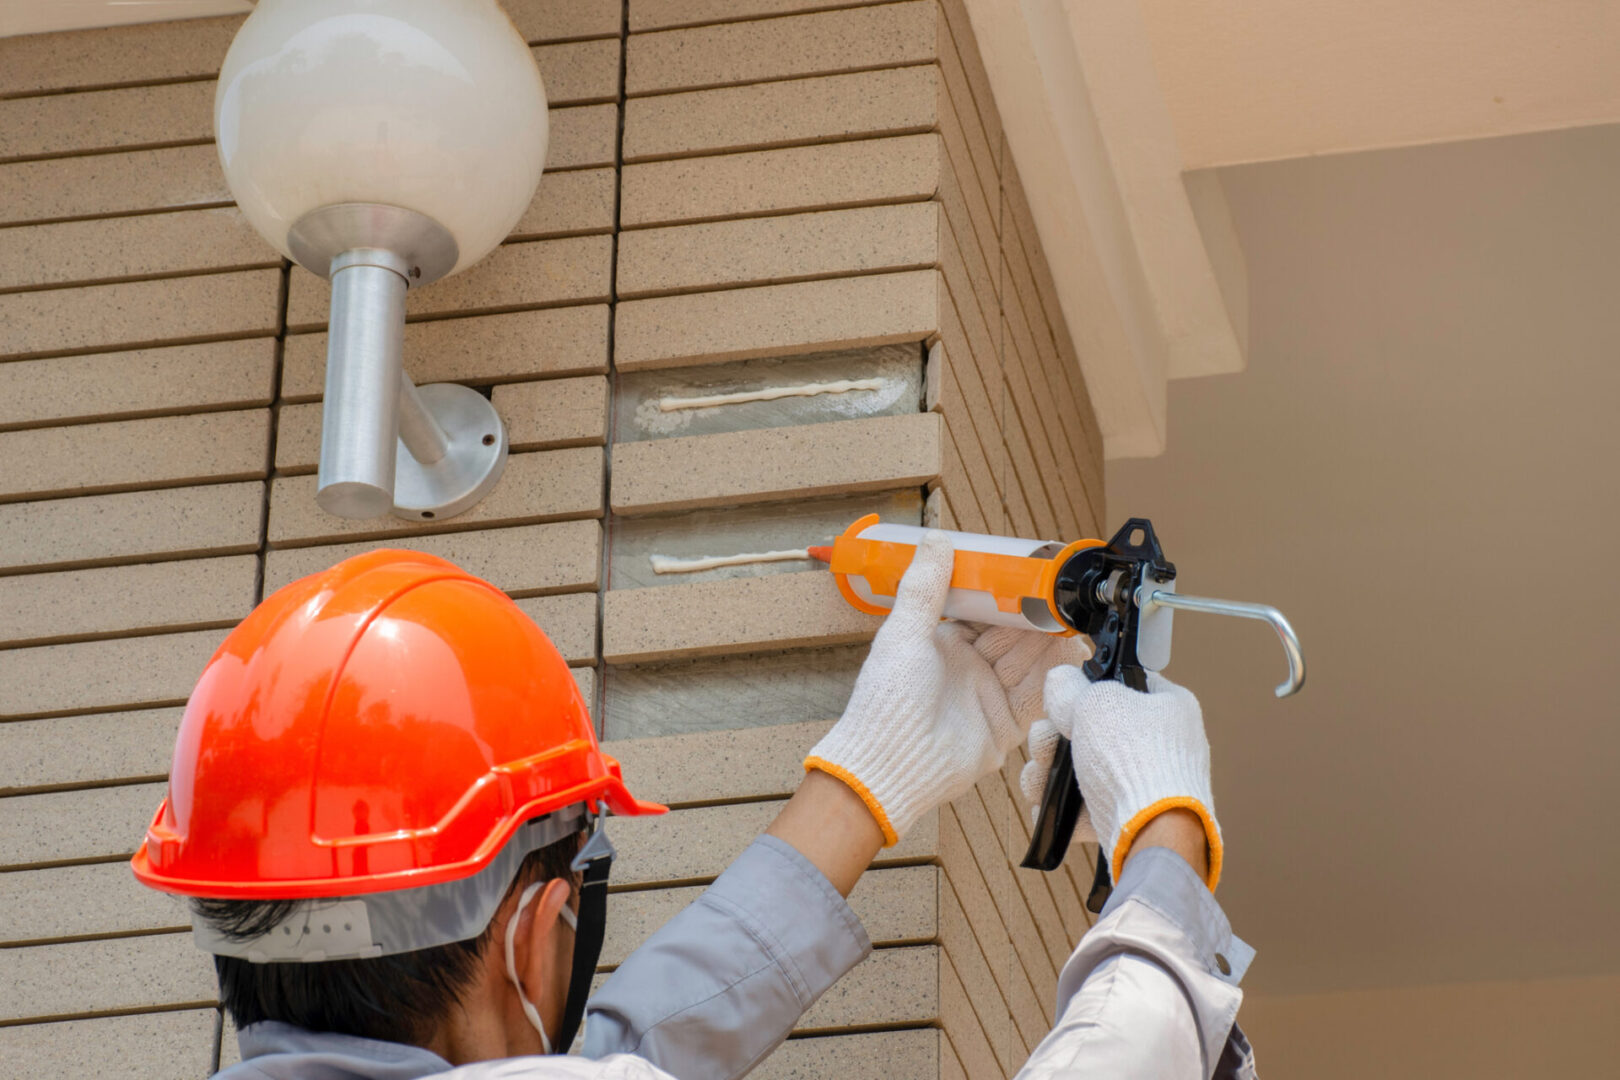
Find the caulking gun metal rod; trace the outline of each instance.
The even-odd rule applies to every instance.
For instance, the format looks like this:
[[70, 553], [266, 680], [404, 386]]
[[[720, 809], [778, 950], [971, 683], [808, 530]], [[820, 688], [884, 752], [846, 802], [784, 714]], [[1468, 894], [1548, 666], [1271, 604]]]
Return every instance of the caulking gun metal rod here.
[[1144, 611], [1157, 606], [1261, 620], [1271, 625], [1281, 641], [1289, 667], [1289, 677], [1273, 689], [1279, 699], [1297, 693], [1303, 686], [1306, 675], [1305, 661], [1299, 639], [1286, 617], [1277, 609], [1271, 606], [1184, 595], [1157, 589], [1150, 591], [1146, 585], [1138, 589], [1136, 600], [1139, 608]]

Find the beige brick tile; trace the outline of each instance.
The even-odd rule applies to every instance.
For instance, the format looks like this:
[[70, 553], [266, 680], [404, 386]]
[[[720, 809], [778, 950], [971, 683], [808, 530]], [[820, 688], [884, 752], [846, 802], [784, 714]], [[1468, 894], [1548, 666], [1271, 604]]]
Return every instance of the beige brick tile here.
[[700, 88], [928, 62], [936, 56], [938, 10], [930, 0], [640, 34], [631, 38], [627, 58], [626, 89], [630, 95]]
[[[611, 237], [587, 236], [503, 245], [468, 270], [407, 294], [407, 318], [420, 318], [503, 308], [603, 301], [608, 298], [611, 261]], [[293, 330], [325, 329], [329, 312], [330, 286], [326, 281], [296, 266], [291, 273], [287, 320]]]
[[[1016, 1069], [1011, 1045], [1009, 1016], [1003, 993], [992, 970], [993, 964], [1005, 965], [1005, 955], [992, 960], [980, 944], [958, 897], [957, 888], [947, 874], [940, 891], [940, 938], [954, 976], [959, 980], [972, 1012], [998, 1064], [998, 1070], [1009, 1075]], [[960, 1003], [947, 994], [944, 1004], [948, 1012], [946, 1023], [955, 1028], [963, 1017], [959, 1010]], [[942, 833], [941, 840], [944, 849], [946, 838]]]
[[948, 416], [946, 436], [942, 441], [942, 493], [947, 497], [941, 527], [961, 531], [985, 533], [991, 530], [982, 512], [970, 477], [948, 429], [950, 423]]
[[912, 414], [617, 445], [610, 503], [617, 513], [646, 513], [924, 485], [939, 475], [939, 418], [934, 414]]
[[943, 956], [936, 946], [925, 946], [877, 950], [842, 979], [837, 982], [800, 1018], [795, 1030], [824, 1030], [845, 1027], [932, 1023], [939, 1017], [938, 970]]
[[222, 408], [240, 408], [269, 404], [275, 364], [275, 340], [261, 338], [12, 362], [0, 364], [0, 428]]
[[0, 230], [0, 290], [99, 281], [164, 274], [281, 266], [281, 256], [258, 236], [234, 206], [128, 217], [18, 227]]
[[954, 965], [954, 956], [947, 947], [947, 954], [940, 966], [941, 998], [941, 1024], [949, 1044], [950, 1053], [959, 1063], [966, 1077], [976, 1078], [1006, 1075], [993, 1050]]
[[[642, 885], [666, 882], [689, 884], [718, 876], [774, 819], [784, 802], [767, 801], [675, 810], [666, 815], [615, 819], [609, 829], [620, 856], [614, 861], [614, 885]], [[882, 850], [873, 865], [879, 867], [930, 858], [938, 851], [937, 815], [928, 814], [893, 847]]]
[[[954, 809], [948, 808], [941, 811], [941, 860], [952, 892], [965, 915], [975, 940], [990, 969], [991, 974], [1009, 1011], [1016, 1007], [1017, 999], [1015, 981], [1023, 979], [1008, 929], [1002, 920], [989, 884], [985, 880], [973, 853], [972, 840], [964, 832]], [[993, 1027], [992, 1017], [981, 1012], [981, 1021], [989, 1031]], [[958, 972], [968, 978], [959, 961]], [[958, 958], [958, 950], [952, 950], [952, 958]]]
[[939, 317], [937, 271], [927, 270], [625, 301], [618, 306], [615, 327], [615, 365], [621, 370], [680, 366], [924, 340], [936, 332]]
[[629, 231], [620, 237], [617, 286], [620, 298], [868, 272], [890, 272], [933, 266], [938, 262], [939, 206], [934, 203], [902, 204]]
[[0, 324], [8, 328], [4, 349], [15, 358], [59, 352], [157, 344], [212, 337], [266, 335], [275, 333], [281, 274], [276, 269], [241, 272], [0, 295]]
[[5, 655], [7, 677], [0, 685], [0, 719], [128, 707], [183, 703], [226, 630], [199, 631], [53, 645], [12, 650]]
[[581, 694], [594, 721], [597, 713], [597, 674], [595, 669], [591, 667], [572, 667], [569, 672], [574, 678]]
[[191, 77], [210, 78], [216, 74], [242, 17], [232, 16], [0, 38], [0, 95], [6, 95]]
[[[180, 708], [171, 707], [0, 724], [0, 794], [33, 787], [94, 783], [108, 780], [161, 777], [168, 773], [174, 738], [183, 712]], [[0, 928], [7, 924], [0, 917]]]
[[433, 533], [600, 516], [602, 509], [604, 454], [598, 448], [574, 448], [511, 455], [494, 490], [469, 511], [441, 522], [417, 523], [389, 516], [363, 520], [348, 519], [325, 513], [316, 504], [317, 477], [313, 474], [277, 478], [273, 483], [269, 524], [269, 542], [274, 548], [341, 540], [383, 541], [394, 544]]
[[597, 596], [594, 592], [535, 597], [518, 600], [517, 604], [547, 635], [569, 664], [594, 663], [596, 659]]
[[[984, 113], [977, 108], [948, 13], [940, 25], [941, 39], [938, 63], [954, 117], [972, 153], [972, 164], [987, 199], [993, 206], [998, 200], [1000, 161], [1002, 151], [999, 120], [988, 126], [984, 121]], [[989, 114], [994, 117], [993, 103]], [[968, 47], [973, 47], [969, 38]]]
[[608, 382], [602, 376], [583, 377], [501, 385], [494, 390], [493, 401], [507, 428], [508, 438], [514, 450], [577, 446], [599, 446], [606, 442], [608, 407]]
[[0, 816], [0, 868], [129, 856], [140, 845], [144, 832], [166, 792], [166, 783], [152, 783], [16, 796], [2, 802], [6, 812]]
[[369, 542], [271, 551], [267, 559], [265, 593], [308, 575], [320, 572], [353, 555], [385, 546], [437, 555], [513, 594], [531, 594], [595, 589], [598, 581], [601, 527], [595, 520], [566, 522], [424, 536], [401, 537], [384, 544]]
[[62, 1076], [64, 1063], [71, 1062], [74, 1075], [86, 1077], [160, 1078], [205, 1076], [212, 1070], [212, 1046], [220, 1014], [212, 1008], [106, 1017], [8, 1028], [5, 1037], [8, 1065], [20, 1077]]
[[603, 654], [608, 663], [640, 662], [784, 648], [834, 645], [868, 640], [882, 620], [856, 611], [838, 593], [830, 576], [821, 570], [643, 589], [608, 591], [604, 601]]
[[121, 861], [22, 871], [0, 874], [0, 946], [57, 938], [99, 936], [188, 927], [191, 919], [183, 899], [147, 888], [136, 881], [126, 864]]
[[[609, 308], [602, 304], [410, 323], [404, 332], [404, 368], [419, 385], [443, 381], [478, 384], [528, 378], [607, 372], [608, 366], [607, 339]], [[284, 347], [282, 393], [285, 401], [310, 401], [322, 397], [328, 339], [324, 333], [290, 336]]]
[[751, 1080], [802, 1080], [807, 1077], [833, 1076], [843, 1080], [935, 1080], [940, 1075], [941, 1033], [930, 1029], [835, 1034], [827, 1036], [795, 1038], [788, 1040], [749, 1073]]
[[507, 241], [539, 239], [568, 235], [611, 231], [613, 226], [615, 174], [614, 169], [582, 169], [570, 171], [548, 171], [543, 174], [534, 199], [509, 236]]
[[[874, 944], [923, 942], [933, 939], [940, 871], [931, 865], [877, 870], [864, 875], [850, 895], [849, 903]], [[703, 893], [701, 886], [616, 893], [610, 903], [606, 937], [599, 964], [604, 967], [618, 966], [635, 948]]]
[[228, 203], [232, 201], [212, 144], [124, 153], [73, 157], [0, 165], [0, 218], [9, 223]]
[[24, 575], [0, 578], [0, 648], [138, 631], [198, 629], [209, 626], [235, 623], [253, 609], [258, 560], [253, 554], [230, 557]]
[[631, 164], [623, 169], [621, 223], [628, 227], [928, 199], [934, 195], [943, 158], [938, 135], [934, 133]]
[[1063, 527], [1073, 536], [1085, 530], [1081, 523], [1091, 519], [1084, 488], [1083, 472], [1063, 427], [1069, 422], [1058, 406], [1061, 399], [1049, 382], [1035, 357], [1033, 341], [1022, 321], [1022, 314], [1015, 304], [1003, 310], [1004, 365], [1013, 402], [1030, 437], [1032, 449], [1046, 472], [1043, 477], [1054, 500], [1054, 509]]
[[1060, 972], [1087, 924], [1081, 913], [1083, 909], [1066, 875], [1024, 868], [1020, 864], [1030, 840], [1030, 811], [1020, 792], [1013, 793], [1007, 783], [1016, 783], [1012, 770], [1004, 767], [1000, 774], [987, 778], [978, 785], [980, 797], [998, 824], [998, 833], [1005, 837], [1008, 866], [1036, 922], [1055, 971]]
[[619, 35], [621, 29], [622, 0], [502, 0], [503, 7], [521, 34], [530, 42]]
[[550, 170], [613, 166], [615, 159], [617, 139], [618, 111], [616, 104], [601, 104], [550, 110], [549, 119], [549, 140], [546, 168]]
[[[1047, 1012], [1045, 1021], [1049, 1026], [1054, 1018], [1050, 1014], [1056, 994], [1056, 977], [1063, 958], [1055, 961], [1049, 956], [1040, 929], [1024, 895], [1012, 873], [1008, 839], [991, 818], [978, 794], [971, 792], [951, 804], [1009, 936], [1015, 954]], [[1010, 825], [1001, 814], [1002, 826]], [[993, 782], [999, 787], [999, 776]]]
[[[951, 258], [965, 278], [964, 284], [971, 285], [971, 297], [962, 297], [963, 302], [976, 301], [982, 319], [988, 324], [999, 318], [999, 281], [981, 246], [979, 236], [971, 226], [971, 214], [962, 198], [958, 177], [948, 170], [941, 178], [939, 200], [944, 212], [950, 244], [954, 253]], [[988, 249], [993, 256], [996, 249], [992, 246]]]
[[1022, 500], [1029, 512], [1040, 537], [1060, 537], [1062, 533], [1051, 510], [1043, 481], [1042, 473], [1033, 456], [1018, 416], [1012, 409], [1004, 408], [1003, 439], [1008, 451], [1013, 474], [1012, 481], [1020, 491]]
[[209, 1005], [216, 1001], [216, 983], [211, 958], [193, 945], [189, 933], [150, 936], [0, 950], [0, 1020], [5, 1020], [186, 1004]]
[[46, 568], [107, 561], [249, 552], [257, 550], [264, 498], [264, 484], [253, 482], [160, 490], [0, 505], [0, 568]]
[[17, 463], [0, 478], [0, 498], [53, 495], [127, 487], [175, 485], [209, 479], [244, 479], [265, 475], [269, 418], [268, 410], [249, 410], [0, 432], [0, 461]]
[[[944, 18], [942, 34], [947, 36], [955, 51], [971, 93], [974, 107], [991, 145], [998, 145], [1002, 138], [1002, 127], [989, 78], [979, 51], [964, 0], [940, 0]], [[943, 43], [941, 53], [946, 52]]]
[[783, 15], [801, 12], [888, 2], [888, 0], [631, 0], [629, 7], [630, 28], [633, 33], [676, 26], [695, 25]]
[[616, 100], [618, 92], [620, 42], [616, 36], [612, 38], [538, 46], [531, 50], [544, 81], [548, 104], [554, 107]]
[[626, 102], [624, 154], [628, 162], [711, 153], [725, 153], [797, 144], [928, 132], [937, 125], [939, 97], [937, 68], [925, 65], [636, 98]]
[[829, 720], [802, 723], [605, 741], [602, 748], [620, 761], [627, 781], [639, 797], [667, 804], [724, 799], [737, 799], [791, 795], [803, 777], [802, 759], [831, 726]]
[[213, 82], [188, 82], [163, 85], [51, 95], [7, 101], [5, 109], [7, 122], [0, 130], [0, 160], [136, 147], [195, 140], [212, 140]]

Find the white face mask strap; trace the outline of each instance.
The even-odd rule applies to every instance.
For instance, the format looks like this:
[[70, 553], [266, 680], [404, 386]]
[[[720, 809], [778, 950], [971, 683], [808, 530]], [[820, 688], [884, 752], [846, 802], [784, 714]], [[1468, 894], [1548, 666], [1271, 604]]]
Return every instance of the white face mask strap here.
[[[506, 927], [505, 940], [505, 958], [507, 975], [516, 990], [525, 1015], [540, 1036], [544, 1055], [552, 1054], [551, 1044], [537, 1009], [527, 997], [517, 973], [515, 961], [515, 936], [522, 913], [534, 897], [548, 882], [538, 881], [527, 886], [521, 895], [517, 906]], [[565, 904], [559, 914], [572, 930], [577, 929], [577, 918], [572, 909]]]

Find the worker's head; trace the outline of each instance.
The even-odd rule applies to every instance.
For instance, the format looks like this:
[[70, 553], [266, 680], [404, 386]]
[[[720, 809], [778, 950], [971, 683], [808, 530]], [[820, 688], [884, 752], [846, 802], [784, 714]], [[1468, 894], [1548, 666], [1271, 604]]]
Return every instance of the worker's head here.
[[531, 620], [497, 589], [437, 558], [379, 550], [292, 584], [270, 597], [228, 636], [203, 673], [182, 720], [166, 797], [132, 863], [138, 879], [155, 888], [192, 897], [197, 944], [215, 955], [223, 1000], [239, 1027], [273, 1019], [303, 1027], [423, 1045], [459, 1057], [476, 1045], [489, 1057], [566, 1048], [579, 1021], [600, 944], [611, 847], [600, 830], [602, 815], [661, 812], [630, 797], [614, 761], [600, 752], [580, 690], [561, 656]]

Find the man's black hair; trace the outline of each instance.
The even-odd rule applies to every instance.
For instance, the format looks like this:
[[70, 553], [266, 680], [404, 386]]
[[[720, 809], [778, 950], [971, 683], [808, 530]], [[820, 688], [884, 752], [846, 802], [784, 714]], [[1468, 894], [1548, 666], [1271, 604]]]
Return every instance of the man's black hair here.
[[[310, 963], [254, 963], [238, 956], [214, 956], [222, 1003], [239, 1029], [264, 1020], [277, 1020], [305, 1029], [415, 1045], [428, 1042], [475, 977], [493, 931], [492, 925], [475, 938], [417, 951], [367, 959], [352, 959]], [[288, 917], [304, 900], [241, 901], [197, 898], [191, 901], [198, 916], [229, 939], [238, 941], [256, 937]], [[580, 849], [581, 835], [573, 835], [529, 854], [521, 865], [512, 888], [555, 878], [578, 881], [570, 863]]]

